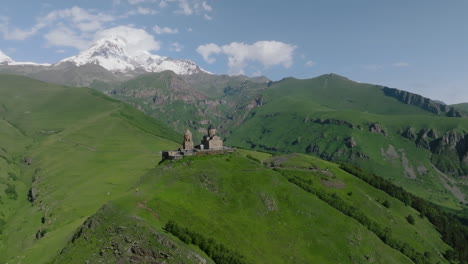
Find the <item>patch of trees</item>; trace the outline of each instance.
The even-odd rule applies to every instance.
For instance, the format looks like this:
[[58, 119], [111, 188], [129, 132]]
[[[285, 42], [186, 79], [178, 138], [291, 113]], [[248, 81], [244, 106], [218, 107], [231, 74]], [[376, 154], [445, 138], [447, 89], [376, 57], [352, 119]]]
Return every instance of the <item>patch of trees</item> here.
[[385, 192], [417, 210], [422, 218], [426, 217], [437, 229], [441, 234], [444, 241], [455, 249], [453, 250], [449, 250], [443, 255], [447, 260], [454, 261], [458, 260], [462, 264], [468, 264], [468, 227], [463, 225], [457, 218], [443, 211], [435, 205], [421, 198], [406, 191], [402, 188], [383, 178], [374, 174], [369, 173], [354, 165], [345, 163], [341, 163], [340, 168], [357, 177], [371, 185]]
[[356, 220], [376, 235], [386, 244], [399, 251], [417, 264], [423, 264], [430, 263], [429, 258], [418, 252], [408, 244], [392, 237], [392, 230], [388, 227], [383, 228], [380, 224], [372, 220], [357, 208], [347, 203], [343, 200], [335, 193], [330, 193], [320, 189], [312, 187], [312, 182], [310, 180], [305, 180], [288, 172], [287, 170], [277, 170], [290, 182], [296, 185], [302, 189], [310, 193], [315, 195], [320, 199], [344, 214]]
[[245, 257], [241, 255], [237, 252], [227, 248], [227, 247], [220, 243], [218, 243], [212, 238], [207, 238], [201, 234], [190, 230], [187, 228], [179, 226], [175, 221], [171, 220], [165, 225], [164, 229], [178, 238], [187, 244], [193, 244], [197, 246], [204, 252], [217, 264], [247, 264]]

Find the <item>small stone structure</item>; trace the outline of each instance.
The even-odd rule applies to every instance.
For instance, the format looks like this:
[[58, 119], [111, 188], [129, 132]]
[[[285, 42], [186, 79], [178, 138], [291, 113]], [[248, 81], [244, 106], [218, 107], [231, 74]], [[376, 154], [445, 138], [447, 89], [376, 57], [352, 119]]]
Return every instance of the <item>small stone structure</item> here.
[[228, 153], [234, 152], [236, 150], [233, 148], [227, 147], [223, 145], [223, 141], [220, 137], [216, 135], [216, 130], [211, 124], [208, 130], [208, 135], [203, 136], [202, 141], [200, 145], [194, 146], [192, 135], [189, 129], [186, 130], [183, 141], [182, 146], [179, 150], [167, 151], [163, 151], [162, 154], [163, 160], [169, 159], [170, 160], [176, 160], [181, 159], [185, 156], [191, 156], [195, 155], [197, 156], [212, 155]]

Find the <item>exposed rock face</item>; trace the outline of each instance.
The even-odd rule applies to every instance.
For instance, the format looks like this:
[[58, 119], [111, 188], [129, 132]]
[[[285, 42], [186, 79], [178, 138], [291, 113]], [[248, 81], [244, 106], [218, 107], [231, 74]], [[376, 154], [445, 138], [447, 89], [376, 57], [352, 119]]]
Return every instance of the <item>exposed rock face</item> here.
[[[325, 125], [331, 124], [336, 125], [342, 125], [346, 126], [350, 128], [354, 128], [354, 125], [351, 123], [347, 121], [335, 119], [325, 119], [317, 118], [319, 119], [314, 119], [313, 122], [318, 124]], [[309, 120], [307, 117], [305, 120], [304, 118], [304, 122], [306, 122], [306, 119]]]
[[357, 146], [357, 144], [354, 138], [353, 137], [349, 137], [345, 139], [345, 145], [350, 148], [353, 148]]
[[410, 128], [408, 128], [404, 131], [401, 133], [401, 136], [405, 137], [409, 139], [414, 140], [416, 136], [415, 137], [414, 129], [409, 127]]
[[439, 102], [437, 102], [425, 97], [405, 91], [400, 90], [393, 88], [384, 87], [383, 90], [384, 94], [388, 96], [393, 97], [406, 104], [414, 105], [425, 110], [438, 115], [444, 115], [448, 117], [462, 117], [466, 116], [466, 114], [456, 109], [455, 108]]
[[431, 162], [441, 171], [448, 174], [460, 176], [468, 175], [468, 134], [463, 133], [451, 130], [446, 132], [442, 135], [437, 131], [431, 128], [429, 129], [421, 129], [415, 137], [412, 129], [408, 128], [401, 135], [410, 139], [414, 140], [417, 147], [424, 148], [432, 152]]
[[377, 123], [373, 123], [369, 125], [369, 131], [373, 133], [377, 133], [379, 134], [386, 135], [386, 133], [384, 129], [380, 126], [381, 125]]

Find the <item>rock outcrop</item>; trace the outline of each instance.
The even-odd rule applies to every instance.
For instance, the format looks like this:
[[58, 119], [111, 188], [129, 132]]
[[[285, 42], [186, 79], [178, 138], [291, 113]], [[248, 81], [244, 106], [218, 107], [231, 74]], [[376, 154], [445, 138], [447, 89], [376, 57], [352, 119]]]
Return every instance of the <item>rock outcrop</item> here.
[[444, 115], [448, 117], [464, 117], [468, 115], [463, 112], [445, 104], [430, 99], [422, 96], [405, 91], [400, 90], [393, 88], [383, 87], [383, 91], [385, 95], [396, 98], [398, 100], [406, 104], [414, 105], [427, 111], [439, 115]]

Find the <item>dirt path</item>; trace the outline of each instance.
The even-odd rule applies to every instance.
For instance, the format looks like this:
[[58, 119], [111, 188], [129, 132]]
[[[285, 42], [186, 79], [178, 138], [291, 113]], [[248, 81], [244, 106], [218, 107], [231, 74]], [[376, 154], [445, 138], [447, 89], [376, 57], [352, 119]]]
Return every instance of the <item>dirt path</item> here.
[[145, 202], [139, 202], [137, 203], [137, 207], [140, 208], [145, 209], [145, 210], [150, 212], [155, 219], [159, 221], [160, 219], [159, 215], [151, 208], [150, 209], [147, 205], [147, 201], [143, 201]]

